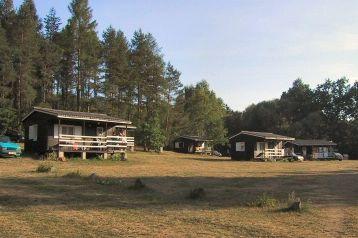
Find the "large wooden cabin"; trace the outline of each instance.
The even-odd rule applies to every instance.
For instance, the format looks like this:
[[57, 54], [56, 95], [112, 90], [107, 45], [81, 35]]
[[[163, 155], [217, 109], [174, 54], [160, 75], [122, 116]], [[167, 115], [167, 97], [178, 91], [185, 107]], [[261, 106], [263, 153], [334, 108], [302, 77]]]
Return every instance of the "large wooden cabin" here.
[[285, 152], [284, 147], [285, 142], [294, 140], [294, 138], [289, 137], [266, 132], [243, 131], [229, 138], [230, 144], [230, 152], [232, 160], [246, 160], [265, 159], [280, 158], [285, 156]]
[[82, 158], [86, 158], [86, 153], [101, 154], [106, 158], [108, 154], [119, 153], [134, 149], [134, 137], [128, 137], [131, 130], [133, 131], [135, 128], [130, 121], [125, 120], [109, 116], [105, 114], [58, 110], [38, 107], [34, 107], [34, 109], [22, 120], [25, 131], [25, 152], [44, 154], [51, 151], [57, 152], [59, 157], [64, 157], [66, 153], [81, 153]]

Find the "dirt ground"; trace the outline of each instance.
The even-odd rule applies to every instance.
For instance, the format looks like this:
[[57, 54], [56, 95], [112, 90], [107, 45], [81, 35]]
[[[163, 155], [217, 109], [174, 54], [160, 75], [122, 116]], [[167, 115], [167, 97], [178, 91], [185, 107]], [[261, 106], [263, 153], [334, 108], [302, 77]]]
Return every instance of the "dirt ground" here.
[[[36, 173], [37, 167], [44, 162], [27, 158], [17, 159], [0, 159], [0, 237], [136, 237], [140, 236], [163, 237], [301, 237], [358, 237], [358, 161], [290, 162], [240, 162], [221, 158], [165, 152], [159, 155], [155, 153], [134, 152], [129, 154], [128, 161], [119, 161], [77, 160], [65, 162], [49, 162], [55, 167], [54, 171], [47, 173]], [[287, 196], [294, 191], [302, 201], [304, 208], [302, 212], [286, 212], [281, 209], [287, 206]], [[278, 204], [272, 207], [258, 207], [252, 205], [263, 193], [277, 200]], [[199, 187], [205, 189], [205, 197], [196, 200], [188, 199], [190, 191]], [[140, 177], [146, 186], [142, 189], [134, 189], [130, 186]], [[87, 177], [94, 172], [102, 178], [94, 181]], [[78, 172], [82, 176], [64, 176], [69, 173]]]

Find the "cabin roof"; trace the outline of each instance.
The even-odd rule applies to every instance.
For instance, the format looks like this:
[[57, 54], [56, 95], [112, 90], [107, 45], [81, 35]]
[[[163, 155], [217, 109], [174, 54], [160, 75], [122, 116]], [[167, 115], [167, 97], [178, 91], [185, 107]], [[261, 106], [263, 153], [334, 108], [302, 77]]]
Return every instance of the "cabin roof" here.
[[251, 136], [265, 139], [276, 140], [287, 140], [292, 141], [296, 139], [291, 137], [290, 137], [267, 132], [263, 132], [247, 131], [241, 131], [241, 132], [229, 138], [230, 139], [234, 138], [241, 134], [243, 134]]
[[194, 136], [184, 135], [185, 136], [180, 136], [176, 139], [181, 138], [188, 139], [194, 141], [213, 141], [211, 140], [202, 138], [198, 136]]
[[106, 114], [97, 113], [81, 112], [73, 111], [61, 110], [46, 108], [38, 107], [34, 107], [33, 109], [28, 115], [24, 117], [22, 121], [24, 121], [31, 115], [35, 112], [38, 112], [54, 116], [58, 118], [72, 119], [81, 120], [86, 120], [95, 121], [108, 122], [124, 124], [131, 124], [131, 122], [126, 120], [106, 115]]
[[305, 140], [301, 139], [298, 139], [296, 140], [288, 142], [294, 145], [301, 146], [336, 146], [337, 144], [331, 141], [316, 139], [309, 139]]

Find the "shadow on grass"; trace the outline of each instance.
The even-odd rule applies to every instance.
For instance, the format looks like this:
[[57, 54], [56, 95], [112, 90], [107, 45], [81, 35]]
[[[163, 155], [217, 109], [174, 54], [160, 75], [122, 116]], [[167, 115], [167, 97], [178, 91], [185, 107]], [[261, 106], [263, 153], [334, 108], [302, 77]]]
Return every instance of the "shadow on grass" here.
[[221, 162], [225, 161], [226, 162], [234, 161], [236, 160], [232, 160], [228, 157], [215, 157], [209, 158], [193, 157], [185, 157], [183, 158], [179, 158], [182, 160], [191, 160], [207, 162]]
[[[185, 206], [189, 206], [193, 209], [213, 209], [217, 208], [246, 206], [248, 202], [252, 201], [259, 195], [263, 193], [269, 194], [282, 202], [286, 201], [288, 194], [293, 191], [304, 200], [309, 201], [313, 204], [328, 206], [343, 205], [358, 205], [356, 198], [358, 197], [358, 171], [352, 170], [346, 172], [338, 171], [334, 173], [318, 175], [290, 175], [270, 177], [237, 177], [233, 178], [213, 177], [178, 177], [174, 176], [164, 177], [141, 177], [147, 188], [136, 190], [128, 189], [133, 184], [136, 178], [106, 178], [116, 182], [107, 185], [98, 183], [86, 177], [56, 177], [50, 175], [46, 177], [25, 178], [17, 177], [0, 179], [0, 208], [5, 209], [16, 209], [31, 206], [49, 206], [55, 209], [78, 209], [124, 208], [137, 209], [155, 208], [176, 209], [181, 209]], [[199, 187], [204, 188], [207, 196], [198, 202], [187, 199], [190, 190]]]

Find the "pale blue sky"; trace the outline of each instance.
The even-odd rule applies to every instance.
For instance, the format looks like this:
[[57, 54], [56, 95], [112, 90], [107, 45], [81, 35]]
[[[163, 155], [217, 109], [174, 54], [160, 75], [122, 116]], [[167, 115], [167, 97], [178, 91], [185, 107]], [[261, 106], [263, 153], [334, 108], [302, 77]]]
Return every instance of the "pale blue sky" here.
[[[157, 40], [167, 61], [171, 61], [182, 73], [182, 82], [187, 85], [206, 79], [219, 96], [234, 110], [242, 110], [252, 103], [279, 97], [299, 76], [313, 87], [322, 82], [327, 78], [335, 79], [344, 76], [350, 78], [350, 82], [358, 81], [358, 1], [354, 0], [335, 1], [323, 0], [221, 0], [150, 0], [90, 0], [94, 17], [98, 23], [98, 30], [100, 34], [110, 25], [123, 31], [129, 39], [135, 30], [141, 28], [146, 32], [151, 32]], [[54, 7], [64, 23], [69, 16], [68, 7], [69, 0], [35, 0], [39, 16], [43, 19], [50, 7]], [[19, 6], [22, 0], [15, 0], [15, 5]]]

